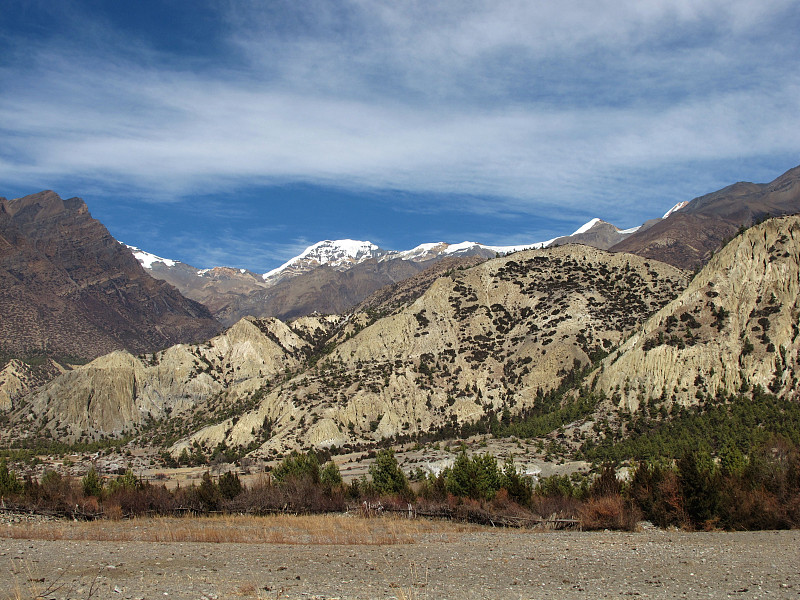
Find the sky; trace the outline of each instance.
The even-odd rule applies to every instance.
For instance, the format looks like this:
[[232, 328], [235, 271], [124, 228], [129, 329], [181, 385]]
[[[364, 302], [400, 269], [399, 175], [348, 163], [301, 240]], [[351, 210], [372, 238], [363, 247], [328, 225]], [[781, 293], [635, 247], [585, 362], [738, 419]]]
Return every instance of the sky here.
[[50, 188], [65, 198], [79, 195], [118, 240], [199, 267], [223, 265], [263, 272], [278, 266], [319, 239], [367, 239], [386, 249], [405, 250], [424, 242], [470, 240], [492, 245], [532, 243], [567, 234], [595, 216], [627, 229], [666, 212], [671, 206], [740, 181], [769, 182], [800, 162], [800, 3], [795, 0], [595, 0], [554, 2], [531, 0], [291, 0], [233, 1], [0, 0], [0, 195], [11, 199]]

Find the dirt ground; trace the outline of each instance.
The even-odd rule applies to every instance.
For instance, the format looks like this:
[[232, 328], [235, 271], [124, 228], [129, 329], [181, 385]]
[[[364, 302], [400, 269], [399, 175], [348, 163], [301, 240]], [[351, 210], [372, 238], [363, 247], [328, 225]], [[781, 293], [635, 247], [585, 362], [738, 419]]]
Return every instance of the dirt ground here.
[[34, 598], [46, 591], [42, 598], [199, 599], [255, 598], [310, 599], [508, 599], [669, 598], [800, 598], [800, 532], [703, 533], [651, 530], [634, 533], [604, 532], [544, 532], [474, 528], [465, 531], [427, 532], [412, 544], [366, 545], [268, 544], [48, 541], [6, 538], [0, 528], [0, 598]]

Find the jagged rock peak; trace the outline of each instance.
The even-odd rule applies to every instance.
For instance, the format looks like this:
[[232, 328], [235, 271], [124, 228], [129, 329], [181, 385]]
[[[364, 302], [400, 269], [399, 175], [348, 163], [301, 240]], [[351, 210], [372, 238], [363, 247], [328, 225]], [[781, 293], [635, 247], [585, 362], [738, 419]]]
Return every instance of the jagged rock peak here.
[[141, 351], [162, 348], [178, 342], [203, 339], [219, 332], [219, 325], [204, 306], [186, 299], [174, 288], [152, 278], [112, 236], [104, 226], [90, 215], [85, 203], [79, 198], [62, 199], [51, 190], [3, 202], [5, 210], [0, 219], [0, 237], [6, 242], [0, 255], [0, 311], [6, 318], [0, 320], [0, 344], [17, 353], [36, 348], [50, 356], [71, 356], [89, 359], [119, 348]]

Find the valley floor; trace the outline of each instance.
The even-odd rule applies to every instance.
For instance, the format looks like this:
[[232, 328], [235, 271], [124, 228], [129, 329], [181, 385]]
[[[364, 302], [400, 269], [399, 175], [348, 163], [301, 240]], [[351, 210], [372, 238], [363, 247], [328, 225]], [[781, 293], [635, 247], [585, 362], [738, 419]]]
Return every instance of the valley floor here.
[[[11, 539], [28, 530], [34, 538], [37, 528], [18, 523], [3, 525], [0, 531], [0, 598], [32, 598], [50, 588], [45, 598], [172, 598], [181, 599], [266, 598], [416, 599], [541, 598], [570, 599], [638, 597], [650, 598], [800, 598], [800, 531], [728, 533], [692, 533], [649, 529], [638, 533], [598, 532], [540, 532], [478, 528], [447, 523], [406, 526], [381, 523], [385, 519], [373, 519], [363, 523], [338, 523], [363, 543], [313, 543], [289, 534], [282, 543], [229, 543], [125, 541], [152, 538], [147, 529], [160, 526], [157, 520], [133, 521], [110, 525], [114, 541]], [[60, 524], [63, 538], [86, 536], [87, 524]], [[392, 535], [370, 538], [370, 532], [386, 532], [388, 526]], [[119, 527], [131, 529], [126, 536], [112, 531]], [[321, 529], [340, 526], [329, 521]], [[268, 520], [254, 526], [269, 528]], [[319, 537], [324, 541], [348, 539]]]

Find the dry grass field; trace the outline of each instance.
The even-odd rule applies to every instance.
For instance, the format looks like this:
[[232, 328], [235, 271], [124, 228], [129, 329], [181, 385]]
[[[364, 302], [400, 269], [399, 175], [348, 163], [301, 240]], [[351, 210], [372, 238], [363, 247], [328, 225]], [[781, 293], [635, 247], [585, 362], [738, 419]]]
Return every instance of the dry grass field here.
[[112, 521], [108, 520], [88, 521], [35, 521], [11, 526], [0, 532], [0, 536], [16, 539], [123, 542], [182, 542], [258, 544], [363, 545], [380, 545], [413, 544], [432, 533], [443, 535], [480, 530], [478, 526], [443, 521], [438, 522], [422, 519], [411, 520], [401, 517], [364, 518], [340, 514], [326, 515], [288, 515], [254, 516], [231, 515], [196, 518], [160, 517]]

